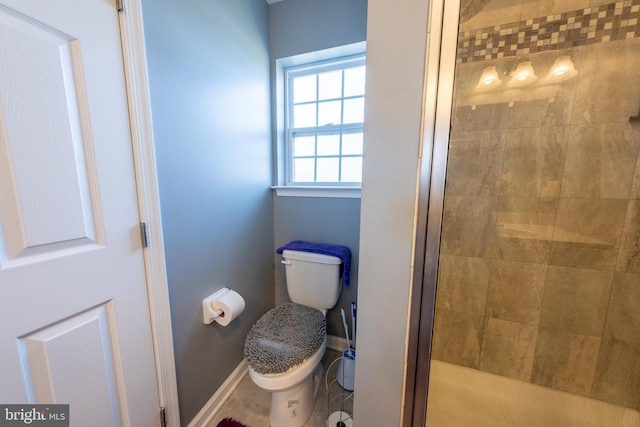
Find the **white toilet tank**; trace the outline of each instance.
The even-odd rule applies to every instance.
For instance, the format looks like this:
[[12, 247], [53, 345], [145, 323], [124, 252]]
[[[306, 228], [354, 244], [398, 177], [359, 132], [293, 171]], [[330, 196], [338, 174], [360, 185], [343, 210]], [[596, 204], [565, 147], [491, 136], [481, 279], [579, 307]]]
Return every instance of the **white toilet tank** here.
[[340, 275], [340, 259], [332, 256], [307, 252], [284, 250], [282, 254], [284, 258], [287, 290], [292, 302], [323, 310], [333, 308], [337, 302], [341, 292]]

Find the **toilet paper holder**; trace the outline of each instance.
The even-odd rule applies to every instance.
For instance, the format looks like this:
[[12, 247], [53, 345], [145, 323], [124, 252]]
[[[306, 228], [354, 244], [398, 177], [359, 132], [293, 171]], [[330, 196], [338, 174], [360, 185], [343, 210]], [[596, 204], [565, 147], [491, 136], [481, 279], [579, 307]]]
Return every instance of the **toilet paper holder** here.
[[[224, 325], [228, 324], [228, 321], [221, 321], [227, 316], [232, 316], [232, 313], [226, 313], [224, 309], [219, 306], [226, 306], [220, 303], [225, 295], [231, 293], [236, 293], [224, 287], [202, 300], [203, 319], [203, 324], [210, 324], [219, 318], [218, 322]], [[244, 308], [244, 301], [242, 301], [239, 309], [240, 313]], [[236, 296], [241, 300], [243, 299], [236, 294]]]

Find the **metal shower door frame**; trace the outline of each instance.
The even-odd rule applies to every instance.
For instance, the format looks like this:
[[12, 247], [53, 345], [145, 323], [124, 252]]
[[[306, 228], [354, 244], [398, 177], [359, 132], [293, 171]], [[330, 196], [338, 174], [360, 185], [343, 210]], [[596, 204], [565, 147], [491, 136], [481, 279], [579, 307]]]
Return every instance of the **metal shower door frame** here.
[[448, 151], [452, 112], [460, 4], [460, 0], [433, 0], [430, 6], [425, 72], [423, 103], [423, 132], [420, 156], [420, 175], [416, 231], [415, 262], [412, 293], [410, 297], [410, 312], [403, 420], [403, 427], [422, 427], [426, 425], [428, 393], [438, 270]]

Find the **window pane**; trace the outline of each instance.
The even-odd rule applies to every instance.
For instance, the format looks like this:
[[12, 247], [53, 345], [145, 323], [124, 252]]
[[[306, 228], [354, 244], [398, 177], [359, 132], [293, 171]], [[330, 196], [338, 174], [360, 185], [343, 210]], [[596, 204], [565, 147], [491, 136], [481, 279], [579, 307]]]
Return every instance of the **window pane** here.
[[342, 137], [342, 155], [362, 155], [363, 145], [363, 135], [362, 131], [357, 133], [344, 133]]
[[322, 126], [332, 124], [336, 124], [336, 125], [341, 123], [341, 101], [326, 101], [318, 104], [318, 126]]
[[291, 168], [285, 172], [292, 185], [307, 185], [313, 183], [328, 185], [344, 185], [357, 184], [362, 181], [363, 131], [366, 70], [362, 56], [357, 58], [339, 59], [334, 62], [323, 62], [315, 64], [307, 64], [302, 68], [284, 69], [289, 81], [290, 95], [286, 101], [287, 135], [286, 165]]
[[359, 67], [349, 68], [344, 71], [344, 77], [345, 83], [344, 96], [346, 97], [350, 96], [365, 95], [365, 66], [361, 66]]
[[344, 100], [344, 114], [343, 123], [360, 123], [364, 121], [364, 97], [359, 98]]
[[339, 155], [340, 153], [339, 134], [319, 134], [318, 137], [318, 151], [317, 155], [321, 156], [332, 155]]
[[361, 182], [362, 178], [362, 157], [357, 157], [353, 158], [342, 158], [342, 182]]
[[315, 136], [294, 136], [293, 143], [293, 157], [308, 156], [315, 156]]
[[316, 100], [316, 74], [311, 75], [296, 77], [293, 80], [293, 102], [296, 103], [307, 102]]
[[294, 128], [311, 127], [316, 126], [316, 104], [304, 104], [294, 106], [294, 115], [293, 126]]
[[342, 98], [342, 70], [334, 71], [318, 74], [319, 82], [319, 100], [329, 99]]
[[317, 164], [318, 169], [317, 172], [317, 182], [339, 182], [339, 158], [317, 158]]
[[314, 159], [308, 159], [294, 159], [292, 163], [293, 163], [293, 169], [292, 180], [295, 182], [314, 182]]

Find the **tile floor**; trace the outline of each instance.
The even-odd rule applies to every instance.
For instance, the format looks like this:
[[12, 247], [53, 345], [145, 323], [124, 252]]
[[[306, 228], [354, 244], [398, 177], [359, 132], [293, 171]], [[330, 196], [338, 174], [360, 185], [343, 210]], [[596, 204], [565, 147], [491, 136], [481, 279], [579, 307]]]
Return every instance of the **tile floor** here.
[[[218, 422], [226, 417], [231, 417], [243, 423], [249, 427], [270, 427], [268, 418], [270, 401], [270, 393], [262, 390], [255, 385], [247, 374], [236, 389], [214, 417], [207, 427], [216, 427]], [[319, 387], [313, 412], [303, 427], [325, 427], [328, 413], [327, 396], [331, 395], [329, 401], [333, 410], [337, 399], [348, 398], [348, 394], [341, 389], [338, 384], [334, 382], [338, 364], [333, 362], [341, 356], [339, 352], [327, 349], [322, 362], [324, 367], [322, 383]], [[325, 384], [327, 369], [329, 373], [328, 380], [329, 389]]]

